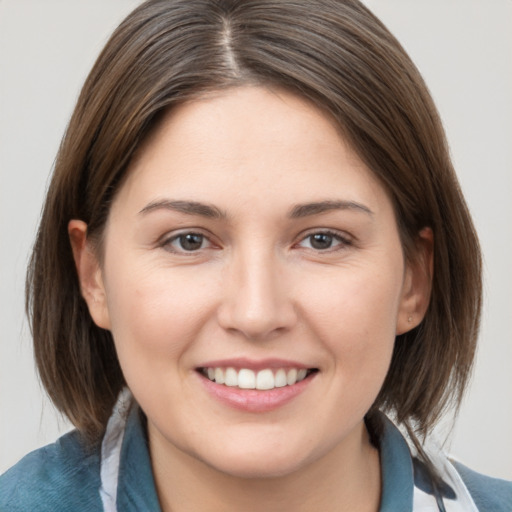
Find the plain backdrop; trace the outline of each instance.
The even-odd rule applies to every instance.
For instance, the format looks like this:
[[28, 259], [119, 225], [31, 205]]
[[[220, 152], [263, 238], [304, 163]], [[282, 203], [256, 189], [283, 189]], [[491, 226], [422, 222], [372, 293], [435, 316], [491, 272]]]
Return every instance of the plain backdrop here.
[[[455, 166], [481, 238], [485, 261], [485, 305], [478, 357], [474, 378], [456, 425], [446, 445], [448, 451], [471, 467], [494, 476], [512, 479], [512, 337], [508, 325], [512, 317], [512, 12], [512, 0], [366, 0], [366, 4], [383, 20], [405, 47], [423, 74], [444, 120]], [[140, 2], [133, 0], [0, 0], [0, 474], [29, 451], [52, 441], [71, 427], [55, 413], [40, 387], [35, 373], [30, 337], [24, 315], [24, 274], [46, 187], [58, 146], [83, 81], [108, 36], [126, 14]], [[449, 430], [447, 421], [440, 434]]]

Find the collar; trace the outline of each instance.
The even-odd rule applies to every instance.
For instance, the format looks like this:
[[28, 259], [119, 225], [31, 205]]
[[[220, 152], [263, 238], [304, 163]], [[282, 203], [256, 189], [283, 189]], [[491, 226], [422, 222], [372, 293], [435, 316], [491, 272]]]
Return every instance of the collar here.
[[383, 430], [382, 434], [379, 440], [379, 448], [381, 465], [382, 487], [381, 503], [379, 512], [409, 512], [413, 509], [414, 474], [411, 454], [408, 445], [398, 429], [384, 414], [382, 414]]
[[[104, 512], [133, 512], [141, 510], [161, 512], [152, 471], [145, 423], [140, 409], [128, 392], [122, 394], [110, 419], [102, 446], [101, 474], [102, 484], [100, 492], [103, 504]], [[421, 485], [415, 484], [415, 464], [407, 443], [398, 428], [382, 413], [383, 430], [379, 440], [380, 459], [382, 479], [382, 492], [379, 512], [404, 512], [428, 510], [467, 511], [477, 508], [459, 508], [455, 502], [445, 508], [441, 501], [440, 508], [437, 499], [421, 490]], [[454, 486], [460, 499], [467, 491], [456, 471], [451, 465], [447, 466], [444, 459], [435, 466], [445, 465], [442, 479]]]
[[146, 429], [143, 423], [142, 415], [139, 407], [134, 405], [131, 409], [127, 420], [121, 452], [121, 459], [118, 482], [117, 501], [119, 511], [142, 511], [161, 512], [152, 471]]

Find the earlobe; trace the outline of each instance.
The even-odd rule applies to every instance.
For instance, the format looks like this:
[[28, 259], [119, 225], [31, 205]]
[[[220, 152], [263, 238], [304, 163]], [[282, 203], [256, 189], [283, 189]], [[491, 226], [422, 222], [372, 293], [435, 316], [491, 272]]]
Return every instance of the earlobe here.
[[81, 293], [88, 306], [89, 311], [95, 324], [104, 329], [110, 329], [110, 322], [104, 285], [101, 267], [94, 249], [91, 245], [87, 238], [87, 224], [80, 220], [73, 219], [68, 224], [68, 233], [71, 245], [76, 268], [80, 285]]
[[433, 270], [434, 262], [433, 257], [434, 241], [432, 229], [427, 227], [422, 229], [419, 233], [416, 242], [416, 247], [414, 259], [406, 264], [402, 297], [397, 319], [396, 333], [397, 335], [406, 333], [419, 325], [423, 319], [429, 306], [432, 287]]

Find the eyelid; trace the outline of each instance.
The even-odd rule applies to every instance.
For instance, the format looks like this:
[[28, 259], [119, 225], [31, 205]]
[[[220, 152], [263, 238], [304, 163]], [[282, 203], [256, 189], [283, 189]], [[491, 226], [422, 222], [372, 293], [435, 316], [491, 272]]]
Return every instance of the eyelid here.
[[[155, 245], [175, 254], [186, 255], [191, 256], [205, 250], [216, 248], [220, 248], [220, 244], [216, 242], [213, 234], [203, 228], [186, 227], [168, 232], [159, 237]], [[333, 252], [345, 248], [354, 244], [354, 237], [344, 231], [340, 231], [332, 228], [312, 228], [300, 233], [297, 237], [297, 241], [292, 245], [296, 247], [308, 238], [316, 234], [325, 234], [333, 237], [340, 243], [333, 248], [323, 249], [325, 250], [310, 248], [313, 252], [324, 253]], [[208, 242], [209, 246], [195, 251], [177, 250], [173, 250], [169, 248], [170, 244], [183, 235], [194, 234], [201, 235]]]
[[354, 241], [354, 237], [350, 235], [345, 232], [329, 228], [313, 228], [315, 229], [310, 229], [300, 234], [297, 241], [294, 245], [295, 247], [310, 237], [317, 234], [323, 234], [331, 236], [341, 243], [339, 245], [332, 248], [324, 249], [325, 250], [310, 248], [314, 251], [320, 253], [325, 253], [334, 252], [338, 250], [341, 250], [347, 247], [353, 245]]
[[[187, 228], [189, 227], [168, 232], [157, 239], [156, 245], [174, 254], [190, 256], [196, 255], [205, 250], [220, 247], [212, 239], [213, 235], [201, 228]], [[171, 243], [183, 236], [187, 235], [190, 234], [194, 234], [202, 236], [209, 244], [209, 246], [195, 251], [177, 250], [171, 248]]]

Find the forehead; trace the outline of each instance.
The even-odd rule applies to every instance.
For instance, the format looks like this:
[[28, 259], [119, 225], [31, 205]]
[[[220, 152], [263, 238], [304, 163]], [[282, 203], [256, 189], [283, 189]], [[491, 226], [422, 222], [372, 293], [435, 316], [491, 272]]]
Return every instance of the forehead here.
[[166, 114], [158, 126], [141, 147], [118, 197], [135, 201], [143, 208], [143, 201], [156, 200], [160, 196], [211, 202], [233, 202], [237, 197], [246, 201], [264, 195], [267, 204], [274, 204], [331, 199], [327, 196], [350, 196], [350, 200], [380, 203], [386, 199], [384, 190], [343, 137], [333, 120], [310, 102], [296, 95], [280, 90], [249, 86], [231, 89], [182, 104]]

